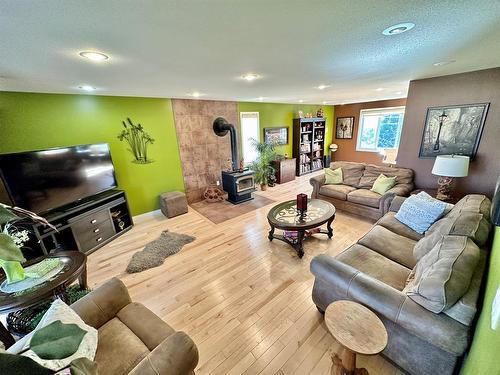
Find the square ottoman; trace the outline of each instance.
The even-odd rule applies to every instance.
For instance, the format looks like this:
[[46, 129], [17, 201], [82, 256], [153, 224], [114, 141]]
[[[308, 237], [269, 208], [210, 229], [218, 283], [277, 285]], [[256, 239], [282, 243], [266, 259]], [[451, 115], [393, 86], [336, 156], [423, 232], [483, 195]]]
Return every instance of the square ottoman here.
[[188, 212], [188, 205], [186, 197], [184, 193], [177, 191], [172, 192], [168, 192], [160, 194], [160, 205], [162, 213], [167, 217], [170, 218], [183, 214]]

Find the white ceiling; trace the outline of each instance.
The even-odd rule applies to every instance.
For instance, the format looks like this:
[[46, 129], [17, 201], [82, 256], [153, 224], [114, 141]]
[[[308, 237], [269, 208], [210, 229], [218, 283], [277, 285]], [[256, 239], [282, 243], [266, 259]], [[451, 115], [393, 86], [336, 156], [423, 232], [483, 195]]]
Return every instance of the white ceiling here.
[[[82, 93], [77, 87], [84, 84], [96, 86], [95, 94], [112, 95], [184, 98], [195, 90], [204, 93], [203, 99], [254, 101], [261, 97], [270, 102], [293, 102], [337, 104], [406, 96], [409, 80], [500, 66], [500, 0], [381, 0], [377, 1], [359, 0], [134, 0], [0, 0], [0, 90], [65, 93]], [[384, 28], [400, 22], [413, 22], [417, 26], [412, 30], [396, 36], [385, 36], [381, 33]], [[78, 56], [81, 50], [98, 50], [110, 55], [110, 59], [103, 63], [92, 63]], [[239, 78], [244, 72], [256, 72], [263, 77], [250, 83]], [[435, 68], [432, 63], [445, 60], [457, 60], [451, 64]], [[314, 87], [321, 84], [331, 85], [323, 91]]]

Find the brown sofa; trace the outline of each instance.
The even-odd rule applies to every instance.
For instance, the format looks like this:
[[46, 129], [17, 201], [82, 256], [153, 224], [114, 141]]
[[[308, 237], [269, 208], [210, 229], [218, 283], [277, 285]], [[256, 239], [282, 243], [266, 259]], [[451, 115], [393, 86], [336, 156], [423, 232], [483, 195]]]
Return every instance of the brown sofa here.
[[[384, 323], [388, 332], [389, 342], [382, 354], [412, 375], [451, 375], [468, 347], [475, 315], [489, 247], [488, 237], [491, 226], [489, 210], [491, 206], [489, 199], [480, 195], [468, 195], [455, 205], [451, 211], [431, 226], [423, 236], [397, 220], [395, 215], [405, 198], [398, 197], [394, 199], [387, 214], [379, 220], [365, 236], [337, 256], [319, 255], [311, 261], [311, 271], [315, 276], [312, 298], [320, 311], [324, 311], [331, 302], [338, 300], [353, 300], [365, 305], [376, 313]], [[446, 258], [446, 251], [451, 249], [454, 254], [461, 254], [448, 269], [440, 263], [436, 266], [428, 263], [436, 253]], [[437, 310], [436, 302], [421, 298], [418, 287], [423, 291], [432, 289], [432, 297], [443, 297], [442, 290], [446, 291]], [[412, 290], [416, 273], [411, 269], [418, 269], [428, 276], [428, 280]], [[457, 293], [456, 279], [462, 280], [461, 293]], [[475, 261], [465, 253], [471, 249], [475, 252]], [[442, 275], [442, 279], [436, 278], [436, 271]], [[446, 280], [441, 285], [437, 280]], [[424, 254], [432, 255], [425, 259]], [[449, 247], [443, 246], [445, 240]]]
[[97, 364], [99, 374], [120, 375], [124, 374], [145, 375], [175, 375], [194, 374], [194, 370], [198, 362], [198, 351], [196, 346], [189, 336], [182, 332], [177, 332], [152, 312], [141, 304], [132, 302], [125, 286], [120, 280], [114, 278], [70, 306], [89, 325], [98, 330], [98, 347], [94, 360]]
[[[321, 199], [331, 202], [338, 209], [373, 219], [377, 220], [387, 212], [391, 202], [395, 196], [407, 196], [414, 188], [413, 180], [414, 178], [414, 173], [412, 169], [397, 167], [386, 167], [354, 162], [338, 161], [331, 163], [330, 168], [333, 169], [342, 168], [343, 176], [343, 184], [335, 185], [324, 185], [325, 179], [324, 174], [310, 179], [310, 182], [313, 187], [312, 198]], [[375, 181], [381, 173], [389, 177], [396, 177], [396, 185], [383, 195], [370, 191]]]

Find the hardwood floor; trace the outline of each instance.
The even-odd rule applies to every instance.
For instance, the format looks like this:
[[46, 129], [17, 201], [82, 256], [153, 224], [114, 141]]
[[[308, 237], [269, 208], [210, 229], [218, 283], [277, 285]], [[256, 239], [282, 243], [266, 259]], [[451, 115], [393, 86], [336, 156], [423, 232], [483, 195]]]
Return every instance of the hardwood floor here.
[[[197, 344], [201, 356], [196, 374], [330, 374], [331, 354], [340, 348], [324, 326], [323, 317], [317, 310], [311, 299], [313, 277], [309, 270], [310, 259], [320, 253], [337, 254], [360, 237], [371, 227], [372, 223], [356, 217], [338, 213], [334, 222], [334, 236], [331, 241], [323, 234], [305, 241], [305, 257], [299, 259], [289, 245], [279, 241], [269, 242], [267, 238], [268, 226], [266, 214], [275, 203], [215, 225], [191, 208], [187, 214], [168, 220], [158, 212], [137, 217], [135, 227], [129, 232], [89, 256], [88, 265], [89, 285], [94, 288], [113, 276], [119, 277], [128, 287], [133, 300], [143, 303], [173, 327], [188, 333]], [[197, 240], [188, 245], [179, 253], [168, 258], [162, 266], [137, 274], [126, 274], [124, 270], [133, 253], [155, 238], [165, 229], [196, 236]], [[277, 202], [294, 198], [298, 192], [310, 193], [309, 175], [279, 186], [258, 193]], [[371, 375], [384, 374], [403, 374], [380, 356], [358, 356], [358, 367], [366, 367]]]

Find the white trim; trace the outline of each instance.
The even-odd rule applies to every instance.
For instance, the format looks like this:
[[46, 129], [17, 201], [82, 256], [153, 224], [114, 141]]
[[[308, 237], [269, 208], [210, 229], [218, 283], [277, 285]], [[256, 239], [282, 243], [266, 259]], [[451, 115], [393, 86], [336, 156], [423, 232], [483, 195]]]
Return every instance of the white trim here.
[[241, 146], [241, 158], [246, 162], [244, 157], [245, 153], [245, 143], [243, 140], [243, 128], [242, 119], [256, 119], [257, 121], [257, 135], [256, 140], [259, 141], [261, 140], [261, 132], [260, 121], [259, 112], [241, 112], [239, 113], [240, 125], [240, 132], [239, 139]]

